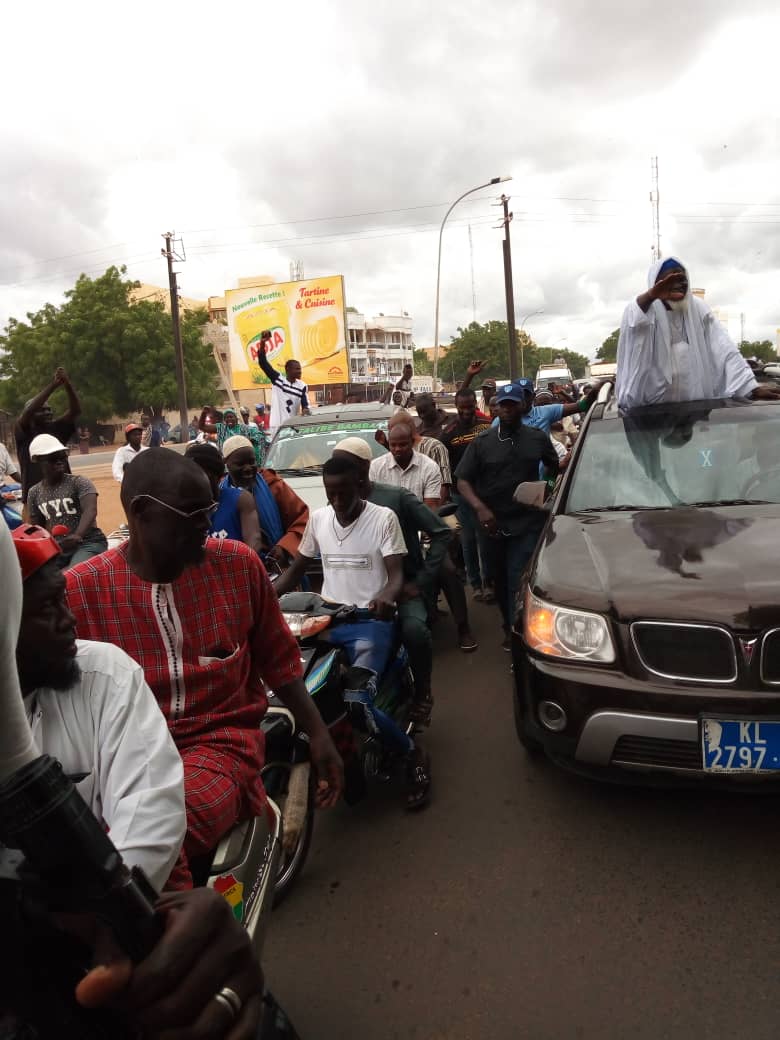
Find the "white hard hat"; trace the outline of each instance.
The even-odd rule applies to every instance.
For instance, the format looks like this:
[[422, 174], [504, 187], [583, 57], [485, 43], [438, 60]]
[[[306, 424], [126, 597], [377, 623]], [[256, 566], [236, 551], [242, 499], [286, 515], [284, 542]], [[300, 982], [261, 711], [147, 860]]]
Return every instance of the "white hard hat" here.
[[33, 461], [56, 453], [67, 452], [66, 446], [61, 443], [59, 439], [52, 435], [48, 434], [38, 434], [31, 442], [29, 447], [30, 459]]

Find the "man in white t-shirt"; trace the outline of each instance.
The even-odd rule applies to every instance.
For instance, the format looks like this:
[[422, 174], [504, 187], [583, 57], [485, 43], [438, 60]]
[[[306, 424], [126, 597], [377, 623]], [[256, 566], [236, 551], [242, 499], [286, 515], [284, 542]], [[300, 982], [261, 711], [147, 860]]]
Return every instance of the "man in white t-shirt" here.
[[348, 690], [344, 695], [361, 713], [370, 732], [378, 735], [387, 747], [407, 755], [409, 787], [407, 794], [407, 808], [420, 808], [427, 798], [430, 782], [428, 756], [406, 735], [392, 718], [374, 705], [379, 678], [387, 667], [394, 639], [396, 602], [403, 588], [402, 563], [406, 548], [398, 518], [391, 509], [368, 502], [360, 496], [361, 474], [354, 460], [344, 455], [331, 458], [323, 466], [323, 478], [328, 505], [312, 512], [298, 552], [292, 564], [276, 583], [275, 588], [280, 596], [296, 586], [317, 557], [321, 558], [323, 574], [322, 596], [326, 601], [353, 605], [359, 608], [354, 619], [327, 629], [328, 641], [344, 648], [351, 664], [368, 670], [373, 676], [358, 690]]
[[266, 354], [271, 337], [270, 331], [264, 331], [261, 335], [260, 349], [258, 353], [258, 364], [272, 384], [272, 398], [269, 431], [270, 436], [285, 420], [298, 414], [309, 415], [310, 411], [307, 395], [308, 387], [301, 379], [302, 369], [300, 362], [290, 358], [285, 364], [284, 376], [271, 366]]
[[142, 444], [143, 427], [136, 423], [128, 423], [124, 429], [126, 443], [117, 449], [112, 465], [112, 472], [114, 479], [121, 483], [123, 478], [125, 469], [137, 456], [141, 452], [148, 449]]
[[442, 482], [441, 471], [432, 459], [413, 449], [414, 432], [410, 424], [399, 422], [390, 428], [388, 438], [389, 452], [374, 459], [371, 464], [369, 474], [371, 481], [407, 489], [430, 508], [437, 510], [441, 503]]
[[21, 477], [19, 467], [12, 459], [10, 454], [4, 444], [0, 441], [0, 486], [10, 482], [21, 483]]

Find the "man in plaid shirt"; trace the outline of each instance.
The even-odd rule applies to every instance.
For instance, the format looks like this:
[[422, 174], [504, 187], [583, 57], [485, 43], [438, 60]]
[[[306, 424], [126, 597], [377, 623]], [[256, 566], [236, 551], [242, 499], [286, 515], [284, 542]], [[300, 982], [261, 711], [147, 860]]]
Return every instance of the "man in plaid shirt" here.
[[318, 777], [318, 804], [328, 807], [336, 802], [344, 785], [341, 760], [302, 680], [299, 649], [281, 615], [276, 597], [258, 555], [242, 543], [207, 538], [214, 505], [207, 477], [192, 461], [162, 447], [141, 453], [126, 469], [121, 494], [131, 534], [128, 542], [67, 571], [68, 603], [76, 617], [78, 637], [117, 644], [142, 666], [183, 759], [188, 829], [183, 848], [187, 860], [210, 852], [237, 821], [261, 813], [265, 798], [260, 773], [263, 762], [263, 737], [259, 725], [267, 706], [265, 684], [274, 690], [309, 736], [312, 762]]

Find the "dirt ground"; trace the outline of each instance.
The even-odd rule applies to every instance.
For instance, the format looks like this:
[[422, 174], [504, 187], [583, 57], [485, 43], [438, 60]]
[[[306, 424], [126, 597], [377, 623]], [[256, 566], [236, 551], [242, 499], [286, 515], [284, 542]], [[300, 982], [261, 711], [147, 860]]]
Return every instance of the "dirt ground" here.
[[[101, 530], [107, 535], [125, 522], [125, 515], [120, 502], [120, 486], [110, 473], [110, 467], [106, 467], [106, 473], [98, 476], [88, 470], [87, 475], [95, 485], [98, 493], [98, 512], [97, 523]], [[104, 467], [100, 467], [101, 472]]]

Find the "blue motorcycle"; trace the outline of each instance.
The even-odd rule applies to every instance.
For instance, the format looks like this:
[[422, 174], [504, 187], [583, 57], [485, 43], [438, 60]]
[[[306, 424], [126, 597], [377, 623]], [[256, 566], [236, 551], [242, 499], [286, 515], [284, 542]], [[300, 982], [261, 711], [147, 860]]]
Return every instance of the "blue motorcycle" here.
[[[298, 639], [306, 686], [345, 762], [346, 787], [344, 796], [348, 804], [360, 800], [370, 782], [390, 780], [401, 761], [399, 753], [385, 747], [377, 733], [368, 731], [364, 713], [351, 710], [347, 693], [360, 684], [362, 669], [350, 668], [343, 650], [321, 638], [327, 628], [355, 618], [357, 608], [325, 602], [317, 593], [291, 592], [280, 597], [280, 608], [293, 635]], [[265, 789], [282, 813], [282, 847], [276, 884], [275, 905], [285, 897], [306, 861], [313, 831], [315, 795], [307, 737], [297, 727], [292, 713], [271, 693], [267, 712], [262, 724], [266, 745], [266, 764], [262, 773]], [[415, 727], [408, 714], [416, 689], [406, 650], [398, 640], [380, 682], [374, 704], [392, 718], [405, 733], [411, 735]]]
[[0, 501], [2, 501], [2, 512], [3, 518], [10, 529], [13, 530], [18, 527], [23, 523], [23, 509], [21, 485], [17, 484], [8, 484], [0, 486]]

